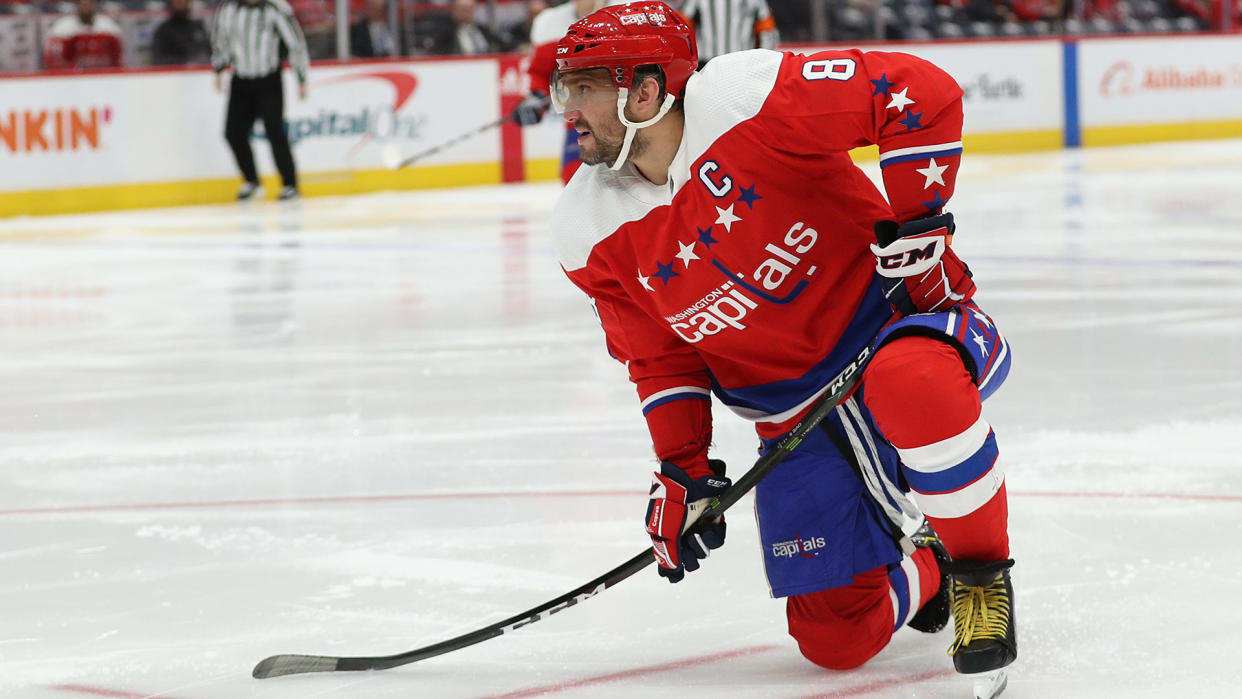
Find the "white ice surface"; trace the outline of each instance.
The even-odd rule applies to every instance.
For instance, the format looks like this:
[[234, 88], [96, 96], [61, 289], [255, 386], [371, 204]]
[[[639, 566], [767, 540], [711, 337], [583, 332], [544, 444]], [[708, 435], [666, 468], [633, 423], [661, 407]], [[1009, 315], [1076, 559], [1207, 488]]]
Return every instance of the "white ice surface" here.
[[[681, 585], [669, 586], [649, 570], [549, 620], [467, 649], [390, 671], [252, 680], [254, 662], [274, 653], [389, 654], [437, 642], [540, 604], [623, 562], [645, 546], [640, 522], [651, 463], [645, 428], [623, 369], [606, 356], [590, 307], [561, 275], [545, 234], [556, 185], [533, 185], [311, 199], [292, 205], [256, 204], [0, 221], [0, 695], [7, 697], [464, 697], [552, 695], [570, 697], [965, 697], [971, 684], [950, 671], [948, 632], [929, 637], [903, 629], [880, 656], [853, 673], [829, 673], [804, 662], [784, 630], [783, 602], [767, 598], [748, 497], [731, 518], [730, 543]], [[1008, 475], [1020, 650], [1005, 697], [1221, 697], [1242, 693], [1242, 462], [1242, 141], [1224, 141], [1011, 156], [968, 155], [953, 204], [960, 225], [955, 247], [976, 271], [980, 300], [1004, 328], [1014, 351], [1013, 373], [985, 410], [999, 437]], [[717, 452], [739, 474], [754, 458], [748, 425], [718, 411]]]

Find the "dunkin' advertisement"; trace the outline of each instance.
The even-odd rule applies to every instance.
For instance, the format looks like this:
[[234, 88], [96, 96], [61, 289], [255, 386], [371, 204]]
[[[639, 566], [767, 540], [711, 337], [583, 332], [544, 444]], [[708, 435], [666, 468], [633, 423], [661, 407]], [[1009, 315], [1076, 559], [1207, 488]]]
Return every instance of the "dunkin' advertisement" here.
[[[227, 94], [216, 92], [211, 71], [131, 72], [4, 79], [4, 103], [0, 107], [0, 192], [227, 177], [236, 176], [236, 168], [223, 135]], [[311, 68], [308, 99], [299, 101], [294, 77], [285, 71], [285, 127], [301, 172], [385, 169], [385, 151], [407, 154], [432, 147], [459, 135], [468, 125], [495, 121], [499, 112], [497, 65], [494, 60], [392, 62]], [[477, 138], [427, 158], [425, 164], [487, 163], [499, 159], [497, 138]], [[261, 122], [255, 123], [252, 144], [261, 172], [274, 171]]]

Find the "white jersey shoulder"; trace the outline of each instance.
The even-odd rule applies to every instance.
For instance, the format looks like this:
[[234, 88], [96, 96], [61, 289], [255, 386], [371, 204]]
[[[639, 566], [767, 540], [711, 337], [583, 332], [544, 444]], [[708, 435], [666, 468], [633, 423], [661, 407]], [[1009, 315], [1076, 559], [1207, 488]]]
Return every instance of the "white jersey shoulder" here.
[[578, 19], [576, 15], [573, 2], [569, 1], [561, 5], [547, 8], [539, 12], [532, 21], [530, 32], [530, 44], [535, 45], [545, 44], [557, 41], [565, 35], [569, 27]]
[[669, 204], [676, 193], [692, 177], [692, 165], [720, 136], [759, 113], [774, 85], [784, 54], [768, 50], [758, 49], [730, 54], [712, 61], [700, 72], [693, 75], [688, 83], [684, 102], [685, 124], [681, 146], [669, 170], [670, 184], [663, 186], [653, 185], [628, 164], [616, 172], [602, 165], [580, 168], [562, 193], [553, 212], [550, 228], [559, 261], [568, 272], [585, 267], [594, 247], [626, 223], [641, 219], [656, 207]]
[[724, 55], [711, 60], [698, 72], [691, 76], [686, 88], [684, 105], [685, 119], [685, 131], [681, 148], [670, 170], [675, 192], [692, 176], [691, 167], [713, 143], [730, 130], [760, 113], [775, 84], [785, 53], [763, 49], [753, 49]]
[[[530, 32], [530, 42], [532, 46], [550, 43], [558, 41], [566, 34], [569, 27], [578, 20], [573, 0], [568, 0], [562, 4], [542, 10], [532, 20]], [[623, 3], [628, 0], [610, 0], [606, 2], [598, 2], [596, 6], [601, 7]]]
[[118, 23], [109, 17], [101, 15], [96, 15], [91, 25], [85, 25], [75, 13], [57, 19], [49, 29], [49, 36], [60, 38], [65, 38], [87, 33], [104, 34], [110, 34], [120, 37], [122, 32]]
[[640, 175], [631, 163], [614, 172], [604, 165], [581, 166], [562, 192], [553, 210], [550, 225], [553, 243], [560, 264], [569, 272], [585, 267], [592, 251], [597, 244], [613, 234], [624, 224], [641, 219], [656, 207], [668, 204], [671, 200], [671, 187], [653, 185]]

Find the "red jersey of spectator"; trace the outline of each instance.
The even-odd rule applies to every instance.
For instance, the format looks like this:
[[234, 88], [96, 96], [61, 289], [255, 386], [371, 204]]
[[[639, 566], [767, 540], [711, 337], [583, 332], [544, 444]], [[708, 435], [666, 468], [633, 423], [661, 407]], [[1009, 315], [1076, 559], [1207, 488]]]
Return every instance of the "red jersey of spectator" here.
[[122, 48], [121, 29], [113, 19], [95, 14], [96, 0], [78, 0], [76, 14], [60, 18], [51, 26], [44, 48], [44, 66], [50, 69], [75, 69], [120, 67], [122, 63]]

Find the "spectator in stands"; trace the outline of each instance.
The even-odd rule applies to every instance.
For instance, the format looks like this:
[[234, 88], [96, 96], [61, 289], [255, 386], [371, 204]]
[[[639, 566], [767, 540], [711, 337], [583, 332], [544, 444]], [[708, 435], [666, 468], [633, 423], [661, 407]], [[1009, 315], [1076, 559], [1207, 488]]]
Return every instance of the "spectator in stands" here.
[[1065, 3], [1061, 0], [1011, 0], [1010, 8], [1013, 16], [1007, 18], [1013, 21], [1025, 22], [1040, 21], [1054, 21], [1062, 18]]
[[436, 30], [434, 45], [435, 53], [471, 55], [492, 53], [509, 49], [508, 44], [486, 26], [475, 19], [476, 0], [453, 0], [449, 22], [442, 22]]
[[123, 48], [120, 26], [112, 19], [96, 13], [97, 0], [77, 0], [75, 14], [62, 17], [53, 23], [44, 46], [44, 66], [50, 69], [77, 69], [121, 67]]
[[773, 14], [765, 0], [685, 0], [680, 12], [691, 22], [695, 29], [700, 67], [712, 58], [726, 53], [755, 48], [775, 49], [779, 40], [779, 34]]
[[[770, 0], [776, 25], [781, 28], [782, 39], [790, 43], [809, 43], [815, 40], [814, 28], [815, 14], [809, 2], [796, 0]], [[828, 8], [822, 8], [825, 17], [829, 16]], [[828, 40], [827, 35], [819, 40]]]
[[[969, 22], [977, 22], [998, 23], [1012, 18], [1012, 13], [1006, 2], [994, 0], [938, 0], [939, 4], [950, 7], [957, 11], [960, 19]], [[1044, 4], [1046, 0], [1015, 0], [1014, 4], [1038, 5]]]
[[152, 61], [154, 65], [207, 64], [210, 60], [210, 40], [203, 21], [190, 17], [189, 0], [168, 0], [169, 18], [159, 25], [154, 32], [152, 47]]
[[350, 50], [353, 57], [364, 58], [387, 57], [401, 54], [397, 40], [389, 24], [388, 7], [388, 0], [366, 0], [364, 16], [350, 27]]

